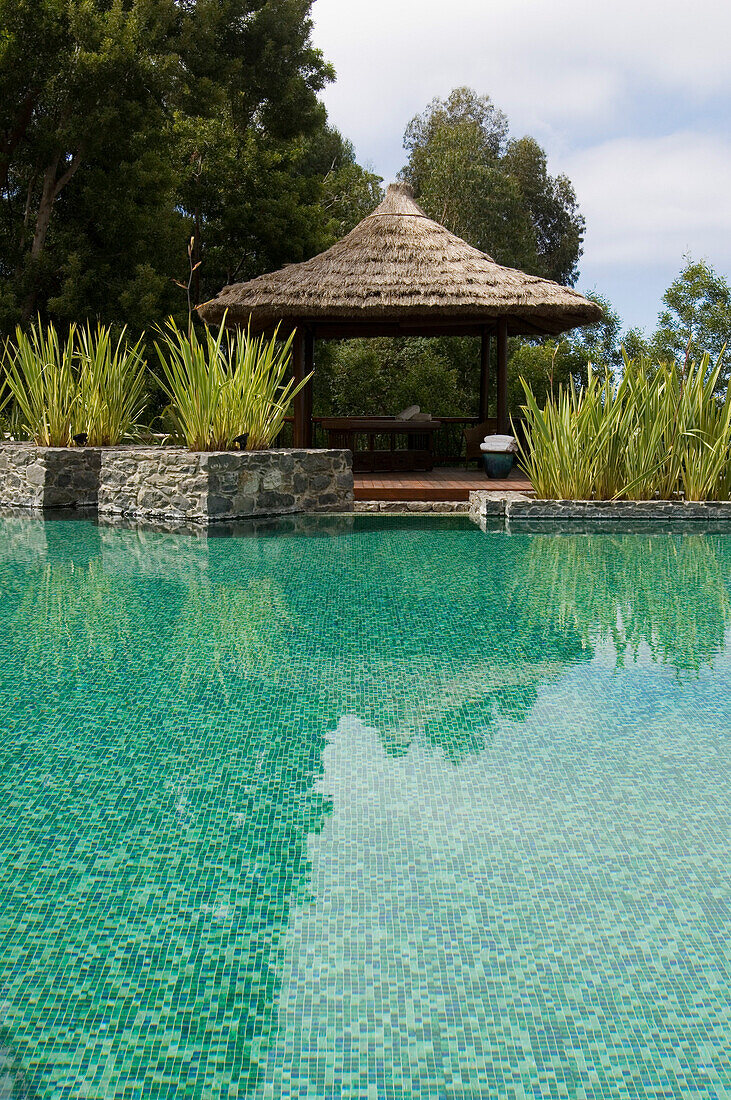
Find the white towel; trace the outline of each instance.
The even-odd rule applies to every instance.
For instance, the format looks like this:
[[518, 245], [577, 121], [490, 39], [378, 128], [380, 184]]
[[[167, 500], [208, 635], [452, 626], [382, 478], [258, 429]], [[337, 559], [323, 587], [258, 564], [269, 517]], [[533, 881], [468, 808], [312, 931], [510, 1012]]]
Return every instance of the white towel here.
[[486, 436], [483, 443], [479, 446], [482, 452], [493, 453], [504, 453], [517, 452], [518, 448], [517, 443], [514, 437], [510, 435], [505, 435], [496, 434]]

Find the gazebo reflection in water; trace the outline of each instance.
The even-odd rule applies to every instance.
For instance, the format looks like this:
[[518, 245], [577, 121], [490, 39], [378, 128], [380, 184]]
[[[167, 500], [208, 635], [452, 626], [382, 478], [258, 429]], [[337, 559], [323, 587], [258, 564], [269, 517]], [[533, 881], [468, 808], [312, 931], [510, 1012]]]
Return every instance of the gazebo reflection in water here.
[[[601, 308], [572, 289], [501, 265], [426, 216], [415, 201], [409, 184], [390, 184], [383, 202], [336, 245], [307, 261], [223, 289], [216, 297], [198, 308], [204, 321], [251, 327], [252, 332], [295, 331], [292, 365], [298, 381], [314, 373], [316, 340], [401, 336], [480, 336], [480, 388], [478, 408], [473, 416], [415, 420], [407, 417], [313, 417], [312, 378], [295, 399], [291, 431], [291, 446], [348, 446], [354, 453], [357, 498], [363, 479], [401, 481], [417, 493], [451, 480], [441, 472], [443, 465], [456, 464], [465, 454], [468, 462], [475, 457], [476, 442], [491, 431], [510, 431], [507, 391], [508, 336], [552, 336], [601, 319]], [[485, 483], [476, 469], [451, 472], [462, 496], [396, 496], [391, 499], [466, 499], [469, 489]], [[496, 418], [487, 416], [494, 385]]]

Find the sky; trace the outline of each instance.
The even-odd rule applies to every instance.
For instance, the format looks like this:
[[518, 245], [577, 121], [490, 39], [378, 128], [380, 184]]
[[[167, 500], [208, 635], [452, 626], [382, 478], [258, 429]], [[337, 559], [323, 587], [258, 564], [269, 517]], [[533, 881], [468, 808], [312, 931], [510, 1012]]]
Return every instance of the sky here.
[[625, 326], [653, 330], [664, 290], [682, 268], [684, 254], [707, 261], [728, 278], [731, 271], [731, 73], [727, 50], [731, 37], [731, 6], [723, 0], [609, 0], [604, 4], [559, 0], [412, 0], [314, 0], [314, 41], [337, 71], [337, 80], [323, 93], [330, 119], [354, 144], [358, 160], [391, 182], [404, 162], [403, 133], [409, 120], [435, 98], [465, 84], [488, 96], [508, 115], [512, 136], [533, 135], [547, 151], [551, 173], [566, 173], [573, 183], [587, 228], [577, 290], [596, 290], [610, 298]]

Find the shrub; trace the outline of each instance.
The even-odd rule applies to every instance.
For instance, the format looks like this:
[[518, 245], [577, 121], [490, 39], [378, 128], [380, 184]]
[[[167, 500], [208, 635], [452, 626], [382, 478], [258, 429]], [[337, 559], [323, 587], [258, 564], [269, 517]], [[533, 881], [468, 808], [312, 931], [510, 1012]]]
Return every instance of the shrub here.
[[88, 325], [78, 331], [79, 397], [75, 417], [75, 432], [86, 434], [88, 444], [94, 446], [108, 446], [116, 444], [137, 427], [146, 402], [145, 387], [146, 363], [141, 350], [141, 340], [131, 346], [126, 343], [124, 328], [115, 344], [109, 328], [99, 325], [93, 331]]
[[292, 400], [307, 382], [310, 375], [298, 384], [287, 378], [293, 334], [284, 341], [278, 341], [278, 331], [268, 340], [240, 330], [229, 332], [223, 322], [216, 334], [206, 327], [202, 341], [194, 330], [182, 332], [172, 318], [162, 332], [163, 340], [156, 347], [163, 373], [163, 386], [170, 401], [170, 413], [177, 429], [191, 451], [213, 451], [230, 449], [238, 436], [248, 435], [247, 449], [254, 450], [268, 448], [279, 433]]
[[68, 339], [62, 344], [54, 326], [50, 324], [44, 329], [40, 322], [31, 325], [28, 333], [17, 327], [15, 345], [6, 342], [5, 359], [9, 392], [15, 403], [15, 419], [20, 429], [40, 446], [62, 447], [71, 445], [74, 432], [74, 419], [79, 401], [79, 391], [74, 363], [75, 327], [71, 328]]
[[539, 497], [566, 499], [647, 499], [656, 496], [667, 500], [681, 493], [688, 499], [729, 499], [731, 488], [729, 458], [731, 451], [731, 385], [722, 399], [715, 393], [722, 361], [710, 370], [708, 355], [699, 362], [684, 366], [625, 360], [623, 379], [615, 386], [607, 379], [601, 382], [590, 366], [587, 386], [579, 391], [570, 383], [540, 409], [529, 386], [522, 380], [525, 393], [525, 438], [519, 458]]
[[8, 342], [5, 348], [8, 394], [14, 401], [12, 420], [22, 434], [26, 434], [38, 445], [56, 447], [70, 446], [76, 434], [85, 433], [89, 445], [104, 446], [116, 444], [136, 426], [144, 405], [145, 362], [140, 350], [140, 342], [131, 347], [126, 343], [124, 329], [115, 345], [109, 328], [101, 325], [79, 329], [72, 325], [65, 341], [61, 340], [53, 324], [43, 325], [39, 321], [31, 325], [28, 333], [17, 327], [15, 345]]

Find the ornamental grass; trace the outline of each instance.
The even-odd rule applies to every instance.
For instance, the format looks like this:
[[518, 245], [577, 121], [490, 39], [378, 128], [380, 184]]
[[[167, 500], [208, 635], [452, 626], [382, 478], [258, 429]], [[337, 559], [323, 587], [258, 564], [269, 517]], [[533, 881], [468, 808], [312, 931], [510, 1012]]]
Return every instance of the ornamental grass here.
[[649, 499], [728, 500], [731, 495], [731, 381], [725, 395], [719, 397], [716, 391], [721, 369], [721, 359], [711, 368], [707, 354], [697, 363], [679, 364], [626, 360], [623, 376], [617, 384], [599, 378], [590, 366], [587, 387], [561, 386], [541, 410], [528, 384], [521, 379], [525, 394], [525, 436], [520, 448], [520, 462], [540, 499]]
[[74, 361], [75, 327], [71, 327], [68, 338], [62, 342], [52, 323], [45, 327], [39, 322], [31, 325], [28, 333], [17, 327], [15, 344], [6, 342], [4, 356], [8, 391], [14, 402], [14, 420], [23, 434], [27, 434], [32, 441], [41, 446], [52, 447], [65, 447], [71, 445], [74, 432], [74, 420], [79, 401], [79, 391]]
[[268, 340], [263, 336], [253, 337], [249, 331], [227, 331], [223, 322], [216, 333], [206, 326], [202, 340], [194, 330], [182, 331], [171, 318], [162, 332], [162, 340], [156, 347], [163, 374], [163, 387], [170, 401], [169, 411], [177, 430], [191, 451], [218, 451], [231, 449], [236, 440], [246, 438], [245, 449], [256, 450], [269, 448], [280, 431], [292, 401], [312, 375], [296, 384], [288, 375], [293, 334], [283, 341], [278, 339], [278, 331]]
[[109, 327], [103, 326], [78, 328], [73, 324], [63, 340], [52, 323], [44, 325], [39, 321], [31, 325], [27, 333], [18, 326], [14, 343], [7, 341], [4, 354], [7, 383], [7, 399], [14, 399], [13, 421], [21, 433], [40, 446], [55, 447], [72, 446], [75, 437], [82, 436], [90, 446], [111, 446], [117, 444], [136, 427], [145, 405], [145, 383], [146, 365], [139, 342], [127, 345], [124, 328], [115, 343]]
[[146, 403], [146, 362], [141, 348], [142, 340], [132, 345], [126, 343], [124, 328], [115, 343], [109, 328], [99, 325], [93, 330], [88, 326], [77, 330], [77, 351], [79, 398], [75, 419], [75, 433], [84, 433], [90, 446], [113, 446], [137, 428]]

